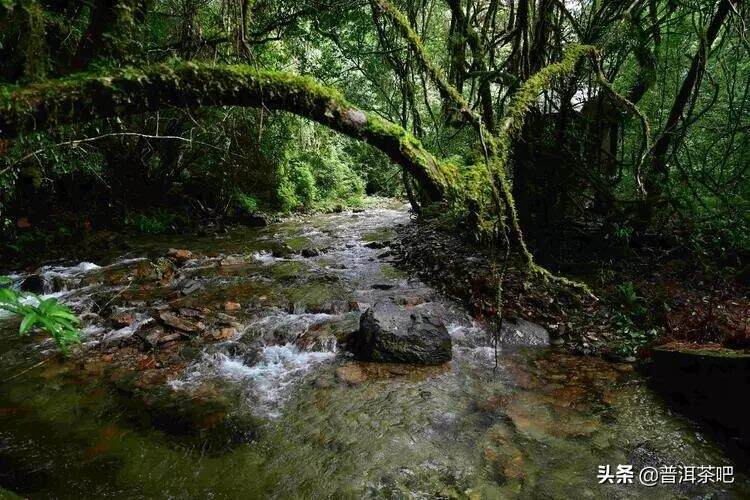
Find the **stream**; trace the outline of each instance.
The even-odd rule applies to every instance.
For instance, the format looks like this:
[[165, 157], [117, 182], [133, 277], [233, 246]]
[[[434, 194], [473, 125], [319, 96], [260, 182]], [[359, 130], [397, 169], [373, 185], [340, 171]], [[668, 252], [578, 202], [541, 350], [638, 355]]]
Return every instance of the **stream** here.
[[[672, 410], [632, 367], [567, 354], [556, 348], [500, 346], [496, 360], [490, 332], [451, 300], [398, 269], [388, 248], [398, 225], [412, 223], [405, 206], [394, 202], [363, 210], [293, 218], [264, 227], [188, 237], [172, 235], [137, 238], [129, 252], [98, 263], [61, 263], [38, 270], [38, 285], [83, 316], [85, 353], [60, 358], [46, 337], [18, 338], [18, 319], [0, 315], [0, 380], [17, 377], [0, 385], [0, 487], [30, 498], [132, 497], [167, 498], [339, 497], [428, 498], [750, 498], [750, 479], [707, 433]], [[453, 360], [445, 366], [430, 367], [356, 362], [341, 347], [341, 341], [357, 329], [360, 314], [376, 301], [385, 299], [441, 317], [453, 340]], [[681, 465], [735, 466], [732, 482], [639, 485], [638, 469]], [[637, 475], [631, 484], [598, 484], [598, 466], [632, 464]], [[162, 259], [170, 248], [190, 250], [174, 270]], [[28, 276], [20, 272], [14, 276], [18, 284]]]

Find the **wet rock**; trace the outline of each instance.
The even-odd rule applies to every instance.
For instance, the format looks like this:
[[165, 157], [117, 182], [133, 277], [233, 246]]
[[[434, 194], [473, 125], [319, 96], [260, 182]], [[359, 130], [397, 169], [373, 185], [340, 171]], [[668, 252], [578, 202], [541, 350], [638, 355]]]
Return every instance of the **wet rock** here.
[[100, 315], [91, 311], [87, 311], [79, 315], [79, 319], [85, 324], [94, 324], [103, 320]]
[[232, 312], [237, 311], [241, 309], [241, 305], [239, 302], [227, 301], [223, 304], [223, 309], [228, 312]]
[[398, 307], [391, 302], [382, 301], [376, 303], [362, 315], [358, 334], [353, 338], [351, 349], [358, 358], [371, 361], [435, 365], [450, 361], [452, 347], [451, 338], [443, 322], [438, 318], [420, 311], [410, 312]]
[[21, 291], [33, 293], [40, 294], [44, 293], [44, 278], [37, 274], [33, 274], [28, 276], [21, 282], [20, 287]]
[[189, 308], [180, 308], [178, 311], [180, 316], [193, 318], [204, 319], [205, 317], [204, 312], [197, 309]]
[[410, 295], [398, 296], [394, 298], [395, 304], [402, 305], [408, 307], [413, 307], [434, 300], [434, 296], [430, 290], [421, 293]]
[[503, 326], [500, 338], [501, 343], [513, 345], [536, 346], [546, 346], [550, 344], [550, 336], [547, 330], [543, 327], [535, 323], [519, 318], [514, 321], [507, 320], [503, 322]]
[[321, 252], [316, 248], [306, 248], [301, 251], [301, 255], [306, 258], [309, 258], [319, 256]]
[[220, 260], [220, 266], [225, 267], [234, 266], [238, 266], [246, 263], [247, 261], [243, 256], [233, 255], [229, 255], [225, 257]]
[[263, 213], [257, 213], [249, 214], [243, 210], [238, 216], [240, 223], [252, 227], [265, 227], [274, 221], [270, 215]]
[[382, 249], [387, 247], [390, 246], [391, 242], [389, 241], [373, 241], [364, 245], [365, 247], [373, 249]]
[[226, 327], [215, 331], [210, 332], [207, 336], [212, 340], [217, 341], [221, 341], [228, 340], [236, 336], [238, 332], [235, 328], [231, 327]]
[[135, 320], [132, 312], [126, 311], [122, 311], [114, 314], [111, 319], [114, 324], [119, 327], [123, 327], [132, 325]]
[[322, 330], [318, 331], [309, 331], [297, 339], [296, 343], [299, 348], [306, 351], [327, 352], [336, 352], [337, 338], [333, 335], [329, 334]]
[[274, 245], [274, 246], [271, 250], [272, 257], [277, 258], [286, 258], [294, 252], [291, 246], [287, 244], [279, 244], [278, 246]]
[[167, 257], [172, 259], [179, 263], [183, 263], [195, 257], [192, 252], [188, 250], [184, 249], [178, 249], [170, 248], [167, 252]]
[[164, 333], [164, 329], [158, 326], [144, 331], [137, 332], [136, 336], [144, 345], [148, 349], [152, 349], [158, 345]]
[[353, 300], [348, 301], [344, 300], [334, 300], [321, 304], [310, 304], [312, 305], [295, 304], [292, 312], [299, 310], [302, 312], [315, 313], [320, 313], [336, 315], [359, 310], [359, 304]]
[[167, 311], [164, 311], [159, 314], [159, 317], [164, 324], [181, 331], [188, 333], [195, 333], [203, 330], [206, 328], [200, 322], [194, 323]]
[[236, 328], [240, 330], [244, 329], [244, 325], [238, 322], [236, 317], [222, 312], [218, 312], [212, 315], [216, 325], [223, 326], [230, 326]]
[[204, 285], [197, 280], [189, 279], [180, 284], [180, 292], [184, 295], [190, 295], [203, 289]]
[[175, 333], [171, 334], [165, 335], [158, 339], [158, 344], [161, 345], [180, 340], [183, 336], [179, 333]]
[[750, 351], [676, 343], [670, 343], [653, 348], [651, 352], [652, 362], [642, 367], [650, 376], [650, 384], [662, 394], [675, 406], [688, 415], [706, 422], [714, 428], [732, 437], [739, 449], [750, 450], [750, 407], [746, 404], [737, 404], [744, 396], [750, 392]]
[[102, 339], [102, 344], [106, 346], [128, 339], [140, 331], [145, 327], [153, 322], [153, 318], [147, 318], [132, 322], [132, 324], [113, 331], [105, 335]]
[[336, 369], [336, 376], [339, 381], [351, 385], [357, 385], [365, 382], [368, 378], [367, 374], [358, 363], [348, 363]]
[[329, 309], [329, 314], [341, 314], [345, 313], [359, 310], [359, 305], [357, 301], [352, 300], [348, 301], [341, 300], [337, 300], [331, 302]]
[[565, 342], [563, 338], [558, 336], [555, 336], [550, 338], [550, 345], [555, 346], [560, 346], [564, 345]]

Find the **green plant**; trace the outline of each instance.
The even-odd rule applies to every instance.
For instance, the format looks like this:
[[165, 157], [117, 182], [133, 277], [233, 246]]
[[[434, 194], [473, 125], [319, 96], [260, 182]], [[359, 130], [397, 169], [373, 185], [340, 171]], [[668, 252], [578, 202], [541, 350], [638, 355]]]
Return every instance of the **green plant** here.
[[626, 224], [615, 223], [613, 230], [613, 236], [616, 241], [627, 245], [630, 241], [633, 233], [633, 228]]
[[259, 205], [259, 201], [256, 197], [239, 192], [234, 196], [235, 206], [244, 212], [249, 215], [253, 215], [258, 211]]
[[616, 285], [613, 300], [618, 309], [613, 315], [613, 323], [618, 335], [614, 348], [615, 352], [619, 355], [625, 357], [636, 355], [640, 349], [649, 345], [656, 341], [660, 334], [660, 330], [656, 328], [645, 329], [637, 325], [647, 324], [646, 320], [648, 311], [646, 299], [639, 295], [633, 282], [629, 281]]
[[153, 234], [162, 234], [174, 229], [174, 225], [177, 218], [175, 214], [161, 209], [158, 209], [148, 214], [141, 213], [127, 216], [124, 220], [125, 225], [139, 230], [144, 233]]
[[615, 304], [629, 317], [641, 317], [647, 312], [646, 305], [646, 299], [639, 295], [638, 294], [633, 282], [628, 281], [616, 286], [616, 293], [614, 299]]
[[618, 333], [618, 337], [615, 343], [614, 350], [617, 354], [624, 357], [635, 356], [641, 348], [645, 347], [654, 343], [659, 337], [661, 332], [655, 328], [645, 330], [638, 328], [632, 318], [620, 312], [616, 312], [613, 317], [613, 322]]
[[[63, 352], [67, 352], [69, 346], [80, 342], [79, 329], [79, 319], [65, 305], [61, 304], [54, 298], [43, 299], [34, 294], [20, 292], [5, 287], [0, 289], [0, 308], [23, 317], [19, 329], [19, 335], [26, 335], [37, 327], [49, 334]], [[0, 277], [0, 285], [8, 285], [10, 280], [5, 277]], [[26, 303], [21, 300], [29, 296], [37, 305]]]
[[308, 209], [312, 208], [317, 196], [317, 190], [315, 180], [309, 165], [303, 161], [299, 161], [295, 160], [290, 162], [286, 165], [282, 165], [277, 171], [278, 179], [278, 186], [276, 192], [277, 198], [281, 209], [286, 213], [299, 208]]

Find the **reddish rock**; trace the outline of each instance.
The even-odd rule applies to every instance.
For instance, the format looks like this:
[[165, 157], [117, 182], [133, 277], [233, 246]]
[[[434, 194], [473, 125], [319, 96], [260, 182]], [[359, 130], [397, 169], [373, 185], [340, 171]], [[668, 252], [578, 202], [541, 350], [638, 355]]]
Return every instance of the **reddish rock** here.
[[116, 314], [111, 317], [112, 321], [118, 326], [121, 327], [130, 326], [134, 322], [134, 318], [132, 313], [128, 312], [121, 312]]
[[189, 333], [193, 333], [204, 330], [205, 326], [201, 322], [194, 323], [167, 311], [165, 311], [160, 313], [159, 317], [164, 324], [181, 331]]
[[221, 329], [217, 331], [213, 331], [207, 335], [213, 340], [218, 341], [229, 340], [237, 334], [237, 330], [232, 327], [221, 328]]
[[184, 262], [193, 258], [194, 257], [191, 251], [184, 249], [176, 249], [172, 248], [168, 250], [167, 255], [170, 258], [178, 262]]
[[230, 301], [226, 301], [223, 305], [224, 310], [228, 312], [231, 312], [239, 310], [241, 308], [241, 304], [237, 302]]
[[336, 374], [338, 379], [343, 382], [352, 385], [357, 385], [366, 381], [368, 377], [367, 373], [363, 370], [359, 364], [355, 363], [348, 363], [336, 369]]
[[174, 334], [169, 334], [162, 337], [158, 339], [158, 344], [166, 344], [164, 343], [175, 341], [180, 339], [181, 338], [181, 334], [177, 333], [172, 333]]
[[201, 311], [197, 309], [189, 308], [180, 308], [179, 311], [180, 316], [186, 317], [197, 318], [201, 319], [205, 318], [205, 314]]

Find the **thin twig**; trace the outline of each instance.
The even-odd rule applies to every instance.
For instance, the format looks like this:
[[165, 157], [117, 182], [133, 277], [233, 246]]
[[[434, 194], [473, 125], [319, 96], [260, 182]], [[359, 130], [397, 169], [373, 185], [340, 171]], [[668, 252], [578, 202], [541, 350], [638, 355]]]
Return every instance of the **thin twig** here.
[[0, 381], [0, 384], [6, 383], [11, 381], [38, 367], [54, 358], [56, 356], [51, 356], [46, 358], [30, 367], [29, 367], [18, 373], [14, 375], [9, 378]]

